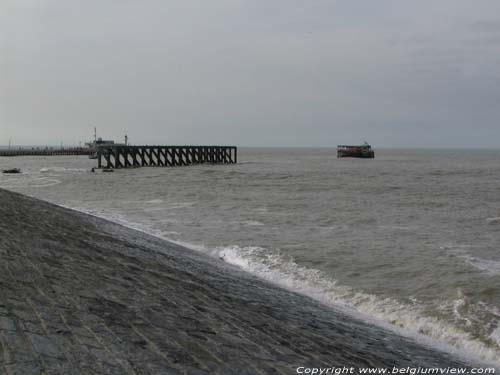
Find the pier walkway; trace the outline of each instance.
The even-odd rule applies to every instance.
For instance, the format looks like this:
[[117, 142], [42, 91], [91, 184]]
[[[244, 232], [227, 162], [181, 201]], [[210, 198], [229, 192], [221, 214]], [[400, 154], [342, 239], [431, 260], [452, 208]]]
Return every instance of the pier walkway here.
[[67, 148], [50, 148], [29, 148], [7, 149], [0, 149], [0, 157], [29, 156], [69, 156], [90, 155], [94, 153], [91, 149], [85, 147]]

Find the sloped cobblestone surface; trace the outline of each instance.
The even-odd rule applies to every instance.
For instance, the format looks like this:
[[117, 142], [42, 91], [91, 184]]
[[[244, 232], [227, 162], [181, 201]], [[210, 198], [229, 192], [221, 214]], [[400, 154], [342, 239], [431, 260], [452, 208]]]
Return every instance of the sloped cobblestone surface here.
[[220, 261], [130, 229], [17, 194], [0, 190], [0, 374], [117, 374], [294, 374], [297, 366], [456, 366], [461, 364], [448, 355], [424, 348], [406, 339], [346, 316], [304, 297], [267, 284]]

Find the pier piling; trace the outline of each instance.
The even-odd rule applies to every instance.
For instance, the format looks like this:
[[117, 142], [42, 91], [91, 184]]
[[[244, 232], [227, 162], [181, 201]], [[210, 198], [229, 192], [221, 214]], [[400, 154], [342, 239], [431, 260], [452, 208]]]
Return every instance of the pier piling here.
[[237, 163], [237, 147], [233, 146], [134, 146], [114, 145], [98, 146], [97, 154], [98, 164], [98, 168], [103, 168], [110, 169], [153, 166], [163, 167], [176, 166], [186, 166], [196, 164], [233, 164]]

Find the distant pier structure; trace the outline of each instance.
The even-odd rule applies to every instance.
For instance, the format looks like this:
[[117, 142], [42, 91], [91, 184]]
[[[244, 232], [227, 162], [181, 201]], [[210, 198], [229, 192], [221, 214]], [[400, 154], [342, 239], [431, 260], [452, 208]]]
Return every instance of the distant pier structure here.
[[86, 147], [71, 147], [63, 148], [65, 147], [58, 148], [48, 147], [42, 148], [34, 147], [32, 148], [3, 149], [0, 149], [0, 156], [3, 157], [26, 156], [72, 156], [91, 155], [93, 151]]
[[99, 145], [97, 149], [98, 168], [110, 169], [152, 166], [160, 167], [179, 166], [184, 166], [196, 164], [233, 164], [237, 163], [237, 147], [233, 146], [141, 146], [119, 145]]
[[97, 128], [94, 128], [94, 141], [85, 143], [85, 147], [76, 147], [64, 148], [61, 143], [61, 148], [47, 147], [29, 147], [12, 149], [9, 141], [9, 149], [0, 149], [0, 156], [55, 156], [70, 155], [75, 156], [86, 155], [93, 159], [97, 159], [98, 167], [108, 170], [112, 169], [141, 167], [152, 166], [156, 167], [185, 166], [197, 164], [237, 164], [237, 146], [188, 146], [130, 145], [128, 135], [124, 136], [124, 143], [117, 143], [113, 140], [105, 140], [97, 136]]

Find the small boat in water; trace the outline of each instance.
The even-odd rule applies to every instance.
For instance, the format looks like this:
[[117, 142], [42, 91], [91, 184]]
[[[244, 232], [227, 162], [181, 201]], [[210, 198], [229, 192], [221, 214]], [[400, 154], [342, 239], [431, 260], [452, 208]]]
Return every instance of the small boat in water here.
[[362, 145], [353, 145], [355, 146], [347, 145], [339, 145], [337, 148], [337, 158], [353, 157], [356, 158], [367, 158], [374, 159], [374, 152], [371, 146], [366, 142]]
[[9, 174], [17, 174], [21, 173], [21, 170], [17, 168], [15, 168], [11, 169], [3, 170], [2, 173]]

